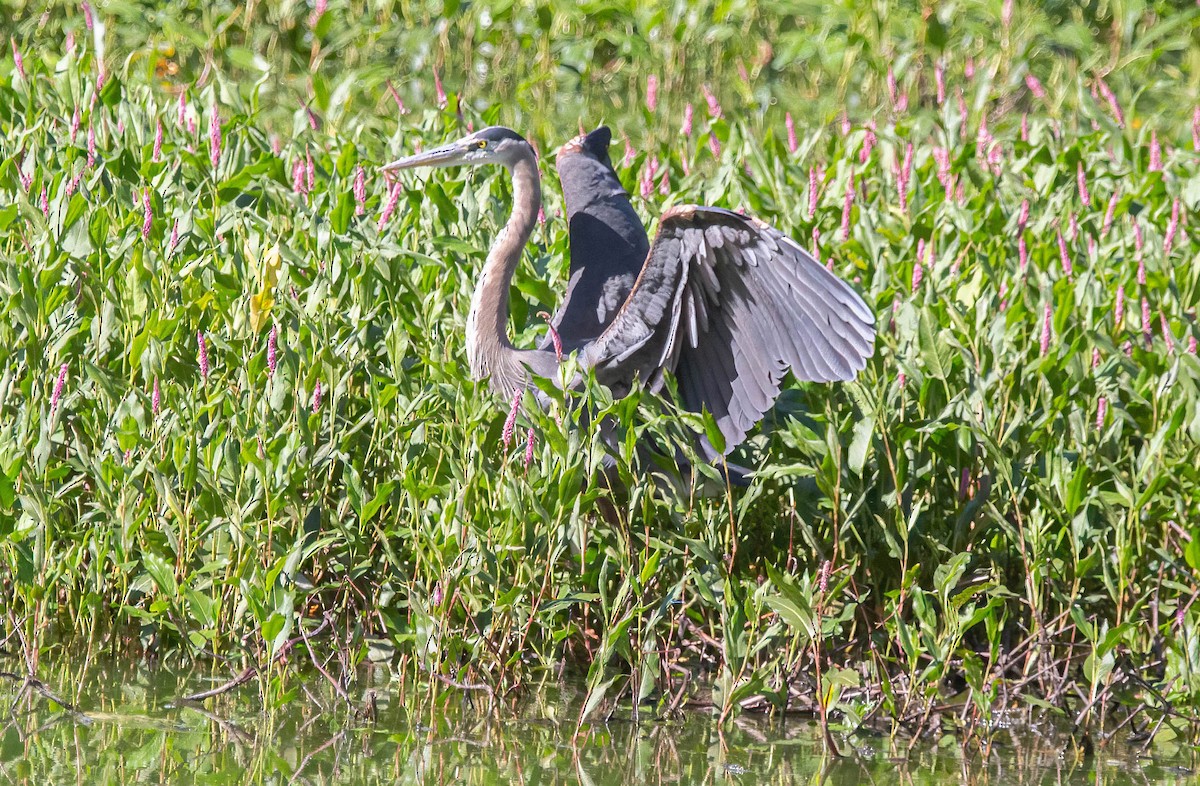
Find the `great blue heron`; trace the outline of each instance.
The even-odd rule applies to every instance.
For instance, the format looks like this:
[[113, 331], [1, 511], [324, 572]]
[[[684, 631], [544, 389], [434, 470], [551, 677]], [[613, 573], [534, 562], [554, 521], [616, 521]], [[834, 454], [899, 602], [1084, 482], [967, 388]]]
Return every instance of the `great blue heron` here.
[[[711, 413], [724, 439], [722, 451], [700, 438], [706, 458], [712, 460], [733, 449], [773, 405], [789, 368], [799, 380], [828, 382], [854, 379], [874, 350], [874, 316], [858, 295], [792, 240], [760, 220], [720, 208], [689, 205], [671, 207], [663, 214], [652, 246], [608, 160], [609, 131], [603, 128], [564, 144], [558, 159], [568, 210], [572, 256], [567, 296], [553, 320], [566, 352], [578, 352], [579, 365], [621, 397], [639, 383], [654, 391], [662, 390], [664, 371], [675, 374], [682, 406], [691, 411]], [[466, 327], [466, 346], [472, 376], [509, 398], [527, 386], [531, 375], [558, 380], [560, 359], [547, 342], [537, 349], [515, 348], [506, 334], [510, 283], [542, 206], [536, 154], [525, 138], [505, 127], [488, 127], [456, 141], [385, 165], [383, 172], [419, 167], [500, 164], [510, 171], [513, 187], [513, 212], [490, 250], [472, 299]]]

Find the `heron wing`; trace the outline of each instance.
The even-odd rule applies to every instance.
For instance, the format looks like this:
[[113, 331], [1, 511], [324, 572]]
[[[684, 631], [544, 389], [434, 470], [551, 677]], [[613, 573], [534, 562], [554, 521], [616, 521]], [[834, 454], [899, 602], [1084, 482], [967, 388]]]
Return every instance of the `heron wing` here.
[[[556, 163], [563, 189], [568, 220], [571, 257], [567, 292], [551, 322], [558, 332], [566, 351], [571, 351], [596, 338], [609, 324], [628, 296], [650, 248], [647, 234], [613, 168], [607, 152], [611, 139], [611, 131], [602, 125], [591, 133], [575, 138], [560, 148]], [[548, 337], [542, 344], [545, 349], [550, 346]]]
[[664, 370], [675, 373], [683, 406], [692, 411], [710, 411], [725, 439], [726, 452], [736, 446], [772, 406], [789, 369], [802, 381], [850, 380], [864, 367], [874, 348], [874, 316], [860, 297], [787, 236], [762, 222], [716, 207], [680, 206], [666, 212], [638, 279], [613, 323], [580, 356], [585, 365], [594, 369], [599, 380], [622, 392], [637, 379], [654, 389], [660, 386]]

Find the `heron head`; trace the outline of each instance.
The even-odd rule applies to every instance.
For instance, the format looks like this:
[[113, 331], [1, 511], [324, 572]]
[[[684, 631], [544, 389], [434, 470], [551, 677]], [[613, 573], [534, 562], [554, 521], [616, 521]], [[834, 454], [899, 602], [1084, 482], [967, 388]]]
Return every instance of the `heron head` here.
[[532, 155], [532, 148], [526, 140], [514, 131], [504, 127], [492, 126], [470, 134], [456, 141], [388, 163], [379, 170], [383, 172], [391, 172], [405, 169], [425, 167], [432, 168], [494, 164], [510, 165], [523, 155]]

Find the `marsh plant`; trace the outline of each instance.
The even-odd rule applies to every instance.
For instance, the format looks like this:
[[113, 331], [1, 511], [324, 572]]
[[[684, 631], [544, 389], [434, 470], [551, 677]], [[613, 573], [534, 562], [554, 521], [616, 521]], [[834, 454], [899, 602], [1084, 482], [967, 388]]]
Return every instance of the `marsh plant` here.
[[[0, 569], [6, 671], [37, 670], [39, 657], [64, 641], [167, 662], [212, 660], [255, 677], [317, 663], [338, 687], [351, 687], [364, 660], [384, 661], [404, 677], [474, 689], [503, 702], [549, 669], [587, 682], [580, 722], [621, 709], [658, 716], [702, 705], [724, 720], [742, 711], [812, 712], [837, 732], [874, 727], [910, 735], [945, 728], [984, 740], [1002, 717], [1048, 714], [1091, 728], [1189, 732], [1200, 697], [1200, 501], [1200, 367], [1196, 355], [1200, 262], [1193, 228], [1200, 201], [1199, 12], [1194, 4], [1112, 2], [1081, 11], [976, 1], [929, 9], [780, 4], [498, 6], [377, 2], [41, 5], [6, 1], [0, 80]], [[734, 459], [759, 470], [749, 489], [723, 489], [708, 468], [681, 476], [667, 456], [639, 458], [635, 444], [685, 445], [713, 424], [645, 394], [616, 400], [597, 385], [567, 396], [547, 386], [552, 407], [498, 400], [467, 376], [462, 332], [475, 276], [511, 199], [501, 172], [449, 171], [388, 181], [374, 173], [379, 163], [495, 122], [525, 130], [543, 153], [601, 120], [617, 129], [613, 163], [648, 222], [673, 202], [746, 208], [795, 238], [859, 290], [878, 317], [877, 351], [856, 383], [794, 385]], [[568, 236], [555, 181], [511, 292], [516, 343], [535, 344], [565, 284]], [[608, 416], [619, 425], [615, 492], [601, 480], [605, 445], [594, 424]]]

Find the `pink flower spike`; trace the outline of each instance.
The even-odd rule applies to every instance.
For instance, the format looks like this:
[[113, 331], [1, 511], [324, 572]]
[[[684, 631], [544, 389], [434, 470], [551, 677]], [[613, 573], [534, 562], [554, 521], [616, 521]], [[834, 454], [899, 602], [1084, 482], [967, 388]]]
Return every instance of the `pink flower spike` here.
[[187, 110], [186, 91], [181, 91], [178, 97], [177, 122], [180, 127], [185, 127], [187, 118]]
[[1151, 312], [1149, 303], [1147, 297], [1143, 296], [1141, 300], [1142, 322], [1141, 326], [1146, 347], [1149, 349], [1152, 343], [1152, 330], [1150, 326], [1151, 318]]
[[665, 196], [670, 195], [669, 173], [668, 169], [664, 167], [662, 171], [662, 175], [659, 181], [658, 191], [660, 195]]
[[860, 163], [865, 164], [869, 159], [877, 138], [872, 124], [868, 126], [864, 135], [863, 144], [860, 153]]
[[[1144, 239], [1140, 224], [1135, 218], [1134, 221], [1135, 250], [1140, 258], [1144, 245]], [[1143, 280], [1138, 283], [1144, 284], [1144, 274], [1142, 275]]]
[[377, 227], [378, 231], [382, 232], [390, 219], [396, 207], [400, 194], [401, 187], [398, 181], [393, 186], [389, 195], [388, 200], [378, 222]]
[[944, 67], [940, 60], [935, 66], [936, 94], [937, 104], [939, 107], [944, 104], [946, 95], [946, 89]]
[[366, 190], [365, 187], [365, 173], [361, 164], [357, 166], [353, 188], [353, 192], [356, 202], [356, 206], [355, 215], [362, 215], [365, 211]]
[[652, 113], [656, 111], [657, 106], [658, 78], [656, 75], [652, 74], [647, 77], [646, 94], [645, 101], [647, 109]]
[[94, 127], [89, 123], [87, 139], [87, 164], [89, 168], [95, 167], [96, 153], [96, 141]]
[[80, 109], [76, 106], [73, 113], [70, 128], [70, 141], [74, 144], [81, 122], [81, 114]]
[[1080, 197], [1082, 204], [1086, 207], [1090, 207], [1091, 203], [1090, 194], [1087, 185], [1086, 174], [1082, 162], [1079, 162], [1077, 168], [1077, 183]]
[[960, 88], [957, 92], [957, 104], [959, 115], [960, 125], [960, 129], [964, 131], [967, 127], [969, 116], [967, 106], [965, 102], [963, 93]]
[[851, 124], [848, 118], [848, 116], [845, 110], [843, 110], [840, 127], [842, 136], [847, 136], [851, 129]]
[[1096, 427], [1098, 431], [1103, 428], [1106, 419], [1107, 403], [1106, 397], [1101, 396], [1098, 401], [1097, 406]]
[[50, 209], [48, 201], [48, 195], [47, 188], [43, 185], [40, 195], [40, 206], [45, 218], [49, 220], [49, 215]]
[[797, 135], [793, 118], [790, 112], [785, 113], [785, 125], [787, 133], [787, 143], [789, 152], [794, 154], [798, 148]]
[[1121, 329], [1123, 323], [1126, 293], [1124, 285], [1122, 283], [1118, 288], [1114, 308], [1114, 323], [1117, 330]]
[[308, 27], [314, 30], [320, 20], [327, 10], [327, 0], [315, 0], [314, 7], [308, 18]]
[[84, 15], [85, 25], [88, 30], [92, 30], [94, 25], [92, 10], [87, 0], [83, 0], [80, 5]]
[[898, 101], [898, 91], [897, 82], [892, 68], [889, 65], [886, 76], [886, 83], [892, 108], [895, 109]]
[[1029, 138], [1028, 118], [1028, 114], [1023, 114], [1020, 127], [1020, 138], [1022, 142], [1028, 142]]
[[203, 381], [207, 381], [209, 370], [209, 366], [206, 343], [203, 331], [197, 331], [198, 359], [199, 370]]
[[842, 242], [846, 242], [849, 238], [850, 234], [851, 211], [854, 199], [854, 173], [851, 171], [847, 184], [844, 200], [843, 211], [841, 225], [841, 232]]
[[520, 408], [524, 392], [524, 388], [518, 388], [515, 392], [511, 403], [510, 410], [504, 424], [502, 432], [502, 443], [505, 450], [508, 449], [512, 441], [516, 421]]
[[1023, 233], [1019, 239], [1018, 247], [1019, 255], [1019, 263], [1020, 269], [1023, 273], [1028, 265], [1028, 256], [1027, 245]]
[[163, 135], [161, 121], [156, 119], [156, 130], [152, 156], [152, 161], [157, 162], [161, 160], [161, 155], [163, 139]]
[[1077, 241], [1080, 233], [1080, 231], [1076, 215], [1073, 211], [1069, 215], [1069, 236], [1072, 241]]
[[709, 146], [714, 158], [720, 158], [721, 152], [721, 146], [715, 134], [709, 134]]
[[1045, 99], [1046, 95], [1043, 87], [1039, 80], [1031, 73], [1027, 73], [1025, 77], [1025, 82], [1028, 88], [1035, 97], [1039, 99]]
[[[623, 166], [628, 167], [635, 157], [636, 153], [627, 135], [624, 139], [624, 151], [622, 163]], [[688, 128], [688, 132], [690, 135], [690, 125]]]
[[176, 247], [178, 241], [179, 223], [178, 219], [175, 219], [168, 247], [168, 256], [172, 255]]
[[1195, 355], [1197, 354], [1197, 339], [1195, 335], [1191, 335], [1193, 336], [1189, 336], [1188, 342], [1187, 349], [1188, 354]]
[[142, 228], [142, 235], [145, 241], [149, 241], [153, 223], [153, 215], [150, 197], [149, 189], [145, 188], [143, 194], [143, 200], [144, 218]]
[[268, 375], [273, 376], [277, 367], [277, 327], [273, 324], [268, 337], [267, 354]]
[[1160, 310], [1160, 328], [1162, 337], [1166, 345], [1168, 356], [1173, 356], [1175, 352], [1175, 346], [1174, 341], [1167, 318], [1164, 311]]
[[815, 225], [812, 230], [812, 256], [815, 261], [820, 261], [820, 251], [819, 247], [820, 235], [820, 229]]
[[69, 369], [68, 364], [64, 363], [60, 366], [59, 373], [52, 392], [51, 403], [51, 414], [55, 412], [60, 401], [67, 378]]
[[969, 80], [973, 79], [975, 72], [975, 65], [973, 57], [968, 57], [965, 64], [964, 71], [965, 77]]
[[218, 106], [214, 100], [210, 110], [209, 138], [210, 144], [210, 161], [214, 170], [216, 170], [220, 161], [222, 140], [221, 129], [221, 124]]
[[1052, 334], [1052, 305], [1048, 302], [1045, 306], [1040, 345], [1040, 353], [1043, 357], [1047, 355], [1049, 350]]
[[1127, 340], [1122, 344], [1122, 349], [1127, 358], [1128, 357], [1131, 358], [1133, 353], [1133, 346], [1131, 341]]
[[73, 55], [75, 50], [76, 45], [74, 31], [72, 30], [67, 32], [65, 39], [65, 47], [67, 54]]
[[1098, 78], [1098, 87], [1101, 94], [1105, 99], [1113, 115], [1114, 119], [1119, 127], [1124, 127], [1125, 121], [1122, 110], [1116, 97], [1103, 78]]
[[159, 381], [158, 377], [154, 377], [153, 383], [151, 400], [152, 410], [152, 415], [156, 415], [160, 412], [161, 404], [161, 394]]
[[1161, 147], [1158, 141], [1156, 130], [1152, 130], [1151, 135], [1148, 171], [1162, 171], [1162, 154]]
[[1056, 233], [1062, 269], [1064, 274], [1067, 278], [1071, 278], [1072, 274], [1072, 265], [1064, 237], [1059, 230]]
[[1200, 152], [1200, 106], [1197, 106], [1194, 111], [1192, 121], [1192, 128], [1193, 150]]
[[23, 81], [27, 81], [27, 76], [24, 65], [22, 56], [18, 48], [14, 38], [9, 37], [12, 49], [15, 68]]
[[1173, 200], [1172, 213], [1169, 221], [1164, 240], [1164, 249], [1163, 253], [1164, 257], [1170, 256], [1176, 234], [1178, 229], [1180, 214], [1180, 200], [1177, 198]]
[[1102, 226], [1101, 235], [1101, 240], [1105, 237], [1110, 229], [1115, 216], [1115, 212], [1120, 196], [1119, 186], [1111, 196], [1107, 207]]
[[720, 119], [723, 115], [721, 106], [716, 96], [711, 91], [707, 85], [702, 85], [702, 90], [706, 101], [709, 114], [712, 119]]
[[1091, 366], [1093, 370], [1099, 367], [1101, 362], [1101, 357], [1100, 353], [1099, 348], [1095, 347], [1093, 349]]
[[444, 109], [448, 104], [448, 99], [442, 84], [439, 73], [436, 67], [433, 70], [433, 77], [435, 85], [436, 102], [439, 109]]
[[322, 394], [322, 388], [320, 380], [317, 380], [314, 385], [314, 389], [311, 409], [314, 414], [318, 412], [321, 406]]
[[535, 444], [535, 433], [533, 427], [530, 427], [527, 432], [526, 439], [526, 443], [524, 457], [524, 466], [527, 470], [533, 461]]
[[307, 193], [311, 193], [313, 191], [315, 184], [315, 171], [313, 161], [310, 153], [306, 147], [305, 160], [305, 168]]
[[1024, 199], [1021, 205], [1018, 217], [1017, 228], [1019, 234], [1027, 226], [1030, 210], [1030, 204], [1028, 199]]
[[[692, 103], [688, 103], [685, 107], [684, 114], [684, 118], [681, 130], [682, 135], [690, 138], [693, 130], [693, 121], [694, 111]], [[627, 144], [628, 147], [628, 140], [626, 140]]]

